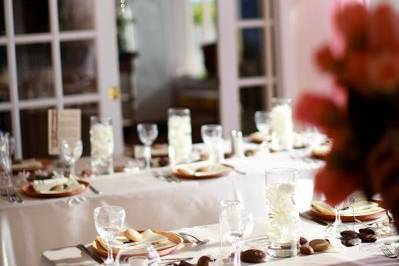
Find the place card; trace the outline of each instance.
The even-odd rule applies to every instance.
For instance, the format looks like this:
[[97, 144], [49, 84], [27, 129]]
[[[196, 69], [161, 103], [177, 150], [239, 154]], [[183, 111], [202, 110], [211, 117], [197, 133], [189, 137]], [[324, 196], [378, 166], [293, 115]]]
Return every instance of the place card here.
[[64, 109], [60, 110], [52, 109], [48, 111], [48, 151], [50, 155], [56, 155], [60, 153], [60, 145], [62, 140], [76, 141], [81, 139], [81, 109]]

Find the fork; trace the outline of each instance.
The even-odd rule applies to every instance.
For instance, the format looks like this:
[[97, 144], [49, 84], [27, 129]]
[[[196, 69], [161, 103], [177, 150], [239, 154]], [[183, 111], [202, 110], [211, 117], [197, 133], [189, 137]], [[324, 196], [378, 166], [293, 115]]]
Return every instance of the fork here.
[[199, 246], [200, 245], [204, 245], [208, 243], [211, 240], [207, 239], [202, 240], [193, 235], [187, 233], [181, 232], [179, 233], [178, 233], [183, 239], [186, 242], [193, 243]]
[[393, 252], [391, 249], [384, 245], [380, 249], [385, 256], [389, 258], [396, 258], [398, 257], [399, 249], [397, 246]]

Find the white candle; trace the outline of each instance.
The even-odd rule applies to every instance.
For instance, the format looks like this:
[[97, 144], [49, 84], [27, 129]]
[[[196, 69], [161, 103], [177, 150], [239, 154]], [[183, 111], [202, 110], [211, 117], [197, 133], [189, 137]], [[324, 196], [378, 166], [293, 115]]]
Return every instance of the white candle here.
[[294, 130], [291, 107], [287, 104], [281, 104], [283, 105], [278, 105], [273, 108], [271, 112], [271, 124], [272, 130], [276, 137], [281, 150], [282, 149], [291, 149], [293, 146], [293, 136]]

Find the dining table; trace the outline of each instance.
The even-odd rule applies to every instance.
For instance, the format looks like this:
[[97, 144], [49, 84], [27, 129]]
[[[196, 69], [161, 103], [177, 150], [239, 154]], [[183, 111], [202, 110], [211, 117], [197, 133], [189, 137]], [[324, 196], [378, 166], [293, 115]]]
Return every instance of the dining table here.
[[31, 198], [23, 195], [24, 203], [11, 203], [4, 199], [0, 200], [0, 265], [39, 265], [42, 253], [47, 250], [80, 244], [90, 243], [96, 234], [93, 217], [93, 211], [96, 207], [104, 205], [115, 205], [122, 206], [126, 211], [126, 220], [129, 226], [139, 229], [156, 228], [166, 230], [200, 226], [206, 224], [214, 224], [218, 222], [218, 208], [220, 200], [237, 199], [244, 203], [245, 208], [253, 214], [255, 218], [262, 218], [266, 217], [265, 173], [267, 169], [285, 167], [297, 169], [299, 174], [298, 184], [299, 198], [298, 205], [301, 210], [309, 209], [310, 203], [313, 197], [313, 175], [324, 164], [317, 160], [309, 159], [308, 152], [298, 151], [267, 153], [260, 152], [253, 156], [242, 158], [232, 158], [224, 160], [236, 170], [223, 177], [201, 180], [182, 180], [170, 177], [171, 167], [154, 168], [135, 172], [126, 172], [93, 177], [88, 180], [93, 187], [102, 193], [98, 195], [89, 189], [78, 195], [68, 197], [48, 199]]
[[[341, 244], [339, 239], [330, 236], [326, 230], [326, 227], [309, 220], [303, 219], [299, 220], [298, 230], [300, 235], [309, 240], [314, 239], [328, 239], [330, 242], [330, 248], [324, 252], [318, 252], [311, 255], [299, 255], [288, 258], [276, 258], [266, 255], [266, 260], [262, 263], [252, 264], [254, 265], [287, 266], [293, 265], [298, 266], [327, 265], [332, 266], [373, 266], [371, 265], [386, 266], [397, 265], [399, 262], [399, 258], [387, 258], [380, 250], [380, 245], [398, 243], [399, 236], [392, 236], [379, 239], [374, 243], [363, 243], [357, 246], [350, 247], [346, 247]], [[200, 239], [209, 241], [205, 244], [201, 245], [191, 244], [187, 244], [180, 249], [168, 255], [161, 258], [161, 265], [165, 265], [169, 261], [173, 259], [186, 258], [193, 258], [186, 261], [194, 264], [202, 256], [207, 256], [215, 260], [212, 265], [224, 265], [219, 263], [223, 257], [220, 246], [219, 237], [219, 224], [212, 224], [210, 225], [196, 226], [188, 228], [180, 228], [172, 232], [190, 234]], [[40, 259], [40, 266], [83, 265], [101, 265], [75, 246], [69, 246], [60, 248], [44, 251]], [[259, 218], [255, 220], [254, 227], [252, 234], [245, 239], [241, 245], [242, 250], [257, 249], [267, 253], [265, 242], [265, 233], [267, 230], [265, 218]], [[121, 260], [120, 265], [128, 265]], [[252, 265], [247, 262], [242, 265]]]

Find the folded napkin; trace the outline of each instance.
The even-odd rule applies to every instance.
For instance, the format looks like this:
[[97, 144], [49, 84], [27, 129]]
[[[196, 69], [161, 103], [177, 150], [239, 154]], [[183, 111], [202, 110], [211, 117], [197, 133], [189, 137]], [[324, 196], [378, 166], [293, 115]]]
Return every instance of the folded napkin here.
[[71, 191], [76, 189], [80, 186], [83, 186], [74, 178], [69, 178], [61, 177], [63, 178], [58, 178], [42, 180], [35, 180], [31, 183], [35, 191], [39, 193], [57, 193]]
[[[384, 209], [378, 206], [378, 204], [374, 202], [370, 202], [365, 200], [361, 200], [354, 203], [349, 207], [345, 208], [340, 211], [340, 215], [343, 216], [353, 216], [353, 214], [357, 216], [362, 215], [368, 215], [384, 211]], [[312, 208], [321, 213], [329, 215], [335, 215], [335, 209], [330, 206], [324, 202], [320, 201], [316, 201], [312, 202]]]
[[[168, 239], [168, 238], [162, 235], [156, 233], [149, 229], [142, 233], [142, 237], [140, 241], [134, 242], [129, 241], [124, 235], [118, 236], [112, 243], [112, 247], [113, 253], [118, 253], [120, 249], [123, 249], [123, 254], [141, 254], [145, 252], [146, 245], [152, 245], [156, 250], [164, 249], [175, 246], [176, 244]], [[106, 250], [108, 250], [108, 243], [99, 236], [95, 240]]]
[[176, 170], [180, 172], [181, 174], [193, 176], [205, 176], [219, 174], [228, 170], [231, 169], [224, 165], [220, 164], [213, 164], [205, 163], [201, 162], [203, 163], [195, 163], [182, 165], [177, 167]]

